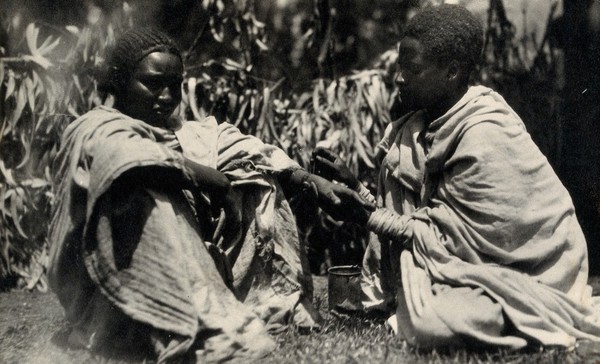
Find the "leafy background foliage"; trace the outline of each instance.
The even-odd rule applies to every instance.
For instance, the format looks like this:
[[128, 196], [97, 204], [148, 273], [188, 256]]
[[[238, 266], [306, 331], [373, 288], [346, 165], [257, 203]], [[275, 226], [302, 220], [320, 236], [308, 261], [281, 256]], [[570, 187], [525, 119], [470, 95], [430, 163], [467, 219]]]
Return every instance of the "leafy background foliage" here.
[[[374, 190], [376, 163], [373, 150], [388, 123], [402, 113], [392, 80], [396, 54], [394, 47], [404, 21], [414, 8], [434, 1], [391, 1], [354, 2], [349, 0], [269, 2], [245, 0], [218, 0], [153, 2], [139, 1], [80, 1], [82, 12], [65, 10], [74, 4], [64, 4], [58, 25], [39, 14], [26, 14], [13, 2], [2, 18], [4, 44], [0, 56], [0, 94], [3, 104], [0, 116], [0, 287], [46, 288], [44, 272], [47, 262], [48, 243], [46, 236], [53, 196], [51, 163], [60, 143], [60, 136], [66, 125], [81, 114], [105, 101], [97, 86], [106, 49], [121, 32], [133, 26], [153, 23], [176, 37], [184, 50], [186, 73], [182, 103], [177, 112], [188, 119], [200, 119], [206, 115], [212, 115], [281, 148], [308, 169], [310, 154], [317, 143], [329, 147], [339, 154], [368, 187]], [[560, 127], [558, 113], [560, 84], [559, 69], [561, 53], [546, 36], [539, 45], [534, 35], [515, 39], [514, 26], [506, 16], [502, 1], [490, 1], [487, 17], [486, 61], [473, 80], [500, 90], [521, 114], [534, 138], [551, 161], [558, 160]], [[316, 273], [324, 273], [327, 267], [336, 264], [358, 264], [366, 243], [366, 232], [362, 227], [335, 222], [311, 206], [296, 200], [295, 207], [301, 234], [309, 244], [312, 269]]]

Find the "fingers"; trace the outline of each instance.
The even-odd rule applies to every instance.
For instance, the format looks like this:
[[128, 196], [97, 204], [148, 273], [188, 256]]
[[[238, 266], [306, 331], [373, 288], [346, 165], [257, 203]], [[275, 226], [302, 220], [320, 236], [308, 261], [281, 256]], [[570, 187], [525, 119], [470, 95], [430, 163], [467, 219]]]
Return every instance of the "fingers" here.
[[317, 185], [313, 182], [306, 181], [304, 184], [304, 187], [306, 191], [309, 191], [314, 198], [318, 198], [319, 193]]
[[334, 161], [339, 157], [334, 153], [330, 151], [330, 150], [323, 147], [316, 147], [313, 152], [313, 156], [318, 157], [322, 157], [327, 159], [332, 162], [336, 162]]
[[313, 162], [313, 173], [330, 180], [338, 178], [338, 172], [334, 163], [320, 156], [316, 156]]
[[319, 166], [324, 166], [331, 170], [337, 170], [336, 165], [334, 162], [329, 160], [325, 158], [320, 156], [316, 156], [315, 161], [316, 161], [321, 165]]
[[221, 209], [220, 212], [217, 225], [213, 233], [212, 242], [217, 242], [223, 234], [223, 229], [225, 225], [226, 217], [226, 215], [224, 209]]
[[376, 208], [375, 204], [372, 202], [367, 200], [361, 196], [357, 192], [353, 191], [352, 196], [352, 197], [361, 204], [361, 206], [368, 210], [369, 211], [374, 211]]

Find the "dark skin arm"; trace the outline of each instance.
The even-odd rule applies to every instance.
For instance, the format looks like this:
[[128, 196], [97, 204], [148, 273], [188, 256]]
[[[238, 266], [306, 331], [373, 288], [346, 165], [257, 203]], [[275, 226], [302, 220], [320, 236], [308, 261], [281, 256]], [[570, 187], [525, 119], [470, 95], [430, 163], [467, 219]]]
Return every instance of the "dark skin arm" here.
[[140, 186], [161, 191], [174, 191], [183, 189], [198, 190], [207, 193], [215, 204], [220, 205], [231, 188], [230, 182], [225, 175], [215, 169], [196, 163], [188, 159], [184, 159], [184, 165], [188, 173], [187, 174], [181, 169], [173, 167], [159, 166], [150, 166], [136, 167], [127, 171], [120, 176], [116, 183], [122, 186]]
[[[336, 181], [344, 184], [355, 193], [360, 190], [361, 186], [360, 182], [352, 173], [345, 164], [336, 154], [325, 148], [317, 147], [313, 152], [311, 158], [312, 167], [317, 175], [331, 181]], [[354, 222], [360, 224], [366, 224], [369, 219], [371, 212], [375, 210], [374, 204], [370, 202], [368, 209], [361, 211], [360, 206], [358, 206], [350, 199], [345, 198], [341, 203], [342, 206], [337, 208], [347, 211], [344, 215], [337, 217], [333, 215], [332, 216], [344, 221]], [[366, 200], [361, 197], [362, 202]]]
[[303, 170], [296, 170], [292, 172], [282, 173], [279, 179], [280, 184], [291, 186], [295, 189], [301, 189], [310, 191], [312, 196], [315, 198], [320, 208], [337, 220], [353, 222], [364, 224], [367, 222], [371, 213], [375, 209], [374, 205], [364, 199], [354, 191], [340, 184], [336, 184], [331, 182], [326, 179]]
[[329, 180], [334, 180], [346, 184], [351, 190], [357, 190], [359, 186], [359, 181], [352, 173], [338, 156], [326, 148], [318, 147], [313, 151], [311, 158], [311, 163], [316, 174]]

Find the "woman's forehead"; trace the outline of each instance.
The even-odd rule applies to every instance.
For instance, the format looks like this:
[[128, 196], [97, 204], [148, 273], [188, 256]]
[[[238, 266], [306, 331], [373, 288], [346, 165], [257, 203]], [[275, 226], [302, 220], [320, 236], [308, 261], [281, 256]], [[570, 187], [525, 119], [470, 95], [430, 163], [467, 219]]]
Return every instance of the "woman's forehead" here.
[[425, 58], [424, 49], [423, 45], [418, 39], [411, 37], [405, 37], [398, 43], [398, 59], [417, 59], [415, 58], [423, 59]]
[[403, 38], [402, 38], [398, 44], [398, 49], [404, 51], [418, 52], [422, 52], [423, 48], [422, 44], [418, 39], [413, 37], [408, 36]]
[[183, 65], [179, 56], [169, 52], [158, 51], [150, 53], [140, 60], [136, 68], [136, 73], [140, 72], [147, 73], [176, 73], [180, 74], [183, 73]]

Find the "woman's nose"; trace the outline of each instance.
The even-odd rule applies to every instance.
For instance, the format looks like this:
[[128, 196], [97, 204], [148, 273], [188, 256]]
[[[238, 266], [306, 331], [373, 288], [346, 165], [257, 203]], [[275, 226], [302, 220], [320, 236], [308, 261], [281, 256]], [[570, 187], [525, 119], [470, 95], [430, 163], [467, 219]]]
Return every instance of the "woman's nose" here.
[[171, 89], [171, 87], [167, 86], [168, 87], [164, 87], [160, 92], [158, 96], [158, 99], [162, 102], [172, 102], [174, 98], [173, 96], [173, 92]]
[[403, 84], [405, 81], [402, 75], [402, 72], [398, 70], [396, 73], [395, 80], [396, 84]]

